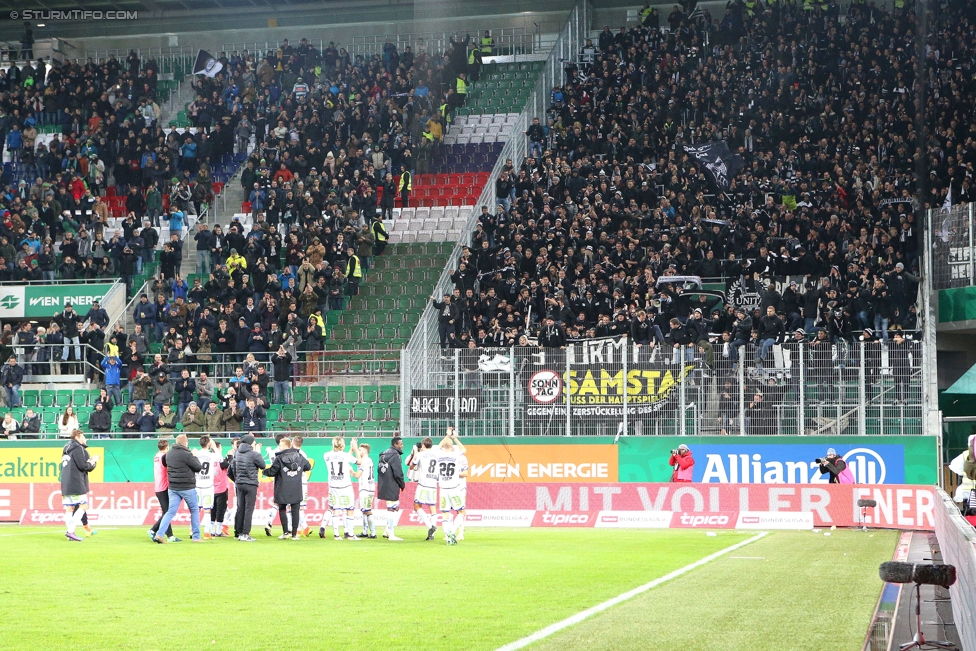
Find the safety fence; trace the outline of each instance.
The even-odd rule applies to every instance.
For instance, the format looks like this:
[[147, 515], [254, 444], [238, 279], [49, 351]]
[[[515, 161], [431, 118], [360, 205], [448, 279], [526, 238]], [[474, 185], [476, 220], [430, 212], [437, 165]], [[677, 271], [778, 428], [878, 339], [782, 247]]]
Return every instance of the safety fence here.
[[760, 362], [761, 348], [750, 343], [738, 348], [739, 362], [731, 344], [711, 344], [677, 350], [659, 345], [635, 346], [624, 340], [605, 339], [577, 342], [563, 348], [520, 347], [496, 349], [407, 348], [401, 354], [401, 431], [408, 436], [434, 435], [449, 423], [466, 435], [508, 436], [531, 435], [851, 435], [888, 434], [913, 435], [922, 434], [921, 349], [915, 341], [899, 338], [883, 343], [813, 341], [771, 345]]
[[949, 588], [954, 622], [957, 633], [964, 649], [976, 649], [976, 530], [960, 513], [958, 508], [949, 495], [940, 489], [936, 489], [938, 503], [935, 510], [935, 531], [944, 562], [956, 568], [957, 582]]
[[973, 254], [973, 248], [976, 241], [976, 227], [974, 211], [974, 203], [956, 205], [950, 209], [932, 211], [930, 215], [932, 251], [932, 288], [938, 290], [976, 285], [976, 259]]

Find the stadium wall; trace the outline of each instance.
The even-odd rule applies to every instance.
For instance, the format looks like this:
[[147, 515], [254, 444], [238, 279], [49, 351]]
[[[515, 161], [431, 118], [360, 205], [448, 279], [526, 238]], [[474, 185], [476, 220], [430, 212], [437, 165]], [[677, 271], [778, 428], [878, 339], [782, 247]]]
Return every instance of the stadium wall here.
[[[857, 514], [852, 506], [863, 493], [879, 501], [878, 516], [882, 525], [901, 528], [931, 528], [931, 486], [937, 481], [937, 449], [935, 437], [661, 437], [638, 438], [578, 437], [554, 440], [550, 437], [466, 438], [469, 463], [468, 502], [487, 526], [547, 526], [545, 513], [560, 512], [571, 519], [557, 522], [577, 526], [610, 526], [616, 511], [651, 512], [655, 515], [627, 516], [617, 526], [681, 526], [682, 513], [706, 515], [705, 523], [733, 526], [742, 514], [777, 512], [814, 514], [808, 526], [853, 525]], [[92, 475], [92, 509], [131, 524], [141, 523], [155, 507], [151, 459], [157, 450], [155, 440], [90, 440], [89, 452], [102, 460]], [[60, 441], [10, 441], [0, 446], [0, 522], [55, 518], [59, 509]], [[860, 485], [829, 485], [816, 469], [814, 459], [823, 455], [830, 446], [847, 459]], [[690, 445], [696, 458], [694, 484], [670, 484], [669, 452], [683, 442]], [[311, 510], [324, 508], [327, 489], [323, 468], [313, 467], [310, 486]], [[329, 438], [307, 439], [303, 448], [313, 462], [332, 446]], [[261, 501], [271, 498], [270, 478], [261, 487]], [[386, 440], [372, 442], [374, 458], [385, 448]], [[413, 484], [409, 483], [403, 501], [412, 499]], [[274, 442], [265, 439], [265, 456]], [[416, 441], [406, 440], [407, 449]]]

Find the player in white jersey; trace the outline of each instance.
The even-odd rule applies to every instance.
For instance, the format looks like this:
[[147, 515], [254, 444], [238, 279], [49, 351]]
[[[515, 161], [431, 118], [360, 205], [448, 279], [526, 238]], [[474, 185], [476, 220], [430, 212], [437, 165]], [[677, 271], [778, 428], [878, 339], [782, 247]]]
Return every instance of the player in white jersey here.
[[[311, 470], [307, 471], [302, 474], [302, 484], [303, 498], [300, 504], [300, 516], [299, 531], [304, 537], [308, 537], [312, 530], [308, 527], [306, 509], [307, 511], [308, 493], [308, 487]], [[314, 460], [310, 459], [306, 453], [302, 450], [302, 446], [304, 438], [301, 436], [295, 436], [292, 440], [292, 447], [298, 450], [302, 457], [309, 461], [310, 466], [314, 469]]]
[[[345, 452], [345, 442], [342, 436], [333, 437], [333, 449], [323, 455], [328, 477], [329, 491], [327, 516], [319, 530], [320, 539], [325, 537], [325, 530], [329, 520], [333, 522], [334, 540], [340, 540], [338, 511], [341, 515], [345, 540], [360, 540], [354, 534], [351, 516], [355, 503], [351, 479], [358, 479], [362, 473], [354, 468], [358, 461], [355, 455]], [[351, 446], [353, 453], [358, 452], [357, 441], [353, 438]]]
[[366, 538], [375, 539], [376, 535], [372, 511], [375, 494], [375, 484], [374, 463], [369, 456], [370, 446], [367, 442], [359, 445], [357, 454], [359, 470], [361, 474], [359, 478], [359, 493], [358, 498], [363, 520], [362, 537]]
[[[274, 503], [272, 498], [269, 502], [269, 507], [266, 516], [266, 524], [264, 528], [267, 537], [271, 537], [275, 517], [279, 514], [279, 507]], [[272, 465], [278, 452], [282, 451], [281, 441], [286, 435], [278, 432], [275, 436], [277, 447], [269, 451], [268, 468]], [[282, 523], [286, 530], [291, 530], [287, 523]]]
[[440, 491], [440, 510], [442, 514], [445, 535], [445, 539], [449, 545], [457, 545], [455, 531], [463, 521], [465, 510], [464, 495], [460, 488], [461, 463], [460, 459], [466, 451], [463, 445], [459, 442], [456, 432], [449, 427], [446, 435], [439, 445], [437, 454], [438, 480]]
[[204, 434], [199, 438], [200, 450], [194, 450], [194, 454], [201, 463], [201, 469], [196, 475], [196, 490], [199, 507], [202, 512], [199, 519], [207, 524], [207, 530], [203, 531], [202, 536], [206, 540], [220, 532], [215, 529], [210, 514], [214, 504], [214, 480], [220, 469], [220, 465], [223, 460], [215, 445], [208, 435]]
[[[426, 540], [433, 540], [437, 525], [437, 489], [439, 474], [437, 468], [437, 451], [433, 449], [433, 440], [428, 437], [418, 444], [408, 460], [411, 469], [415, 471], [415, 475], [418, 483], [414, 498], [414, 510], [428, 530]], [[429, 509], [429, 514], [425, 509]]]

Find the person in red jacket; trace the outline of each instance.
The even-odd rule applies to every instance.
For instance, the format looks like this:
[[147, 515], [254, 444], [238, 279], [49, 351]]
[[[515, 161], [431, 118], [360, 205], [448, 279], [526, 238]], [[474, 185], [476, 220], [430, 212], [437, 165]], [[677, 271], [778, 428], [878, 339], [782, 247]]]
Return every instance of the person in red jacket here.
[[693, 467], [695, 462], [691, 451], [687, 445], [682, 444], [676, 449], [671, 451], [671, 456], [668, 464], [674, 468], [671, 481], [674, 482], [692, 482]]

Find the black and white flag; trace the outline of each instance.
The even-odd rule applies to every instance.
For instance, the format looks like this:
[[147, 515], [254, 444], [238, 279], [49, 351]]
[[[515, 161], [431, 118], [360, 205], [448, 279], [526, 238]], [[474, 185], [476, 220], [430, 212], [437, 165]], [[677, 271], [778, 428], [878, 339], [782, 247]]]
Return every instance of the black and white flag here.
[[717, 141], [698, 146], [685, 146], [684, 151], [702, 164], [720, 190], [724, 192], [730, 190], [730, 179], [741, 171], [744, 164], [741, 157], [732, 153], [725, 141]]
[[193, 74], [200, 75], [204, 75], [211, 78], [215, 77], [223, 69], [223, 64], [217, 60], [206, 51], [200, 50], [194, 65]]

